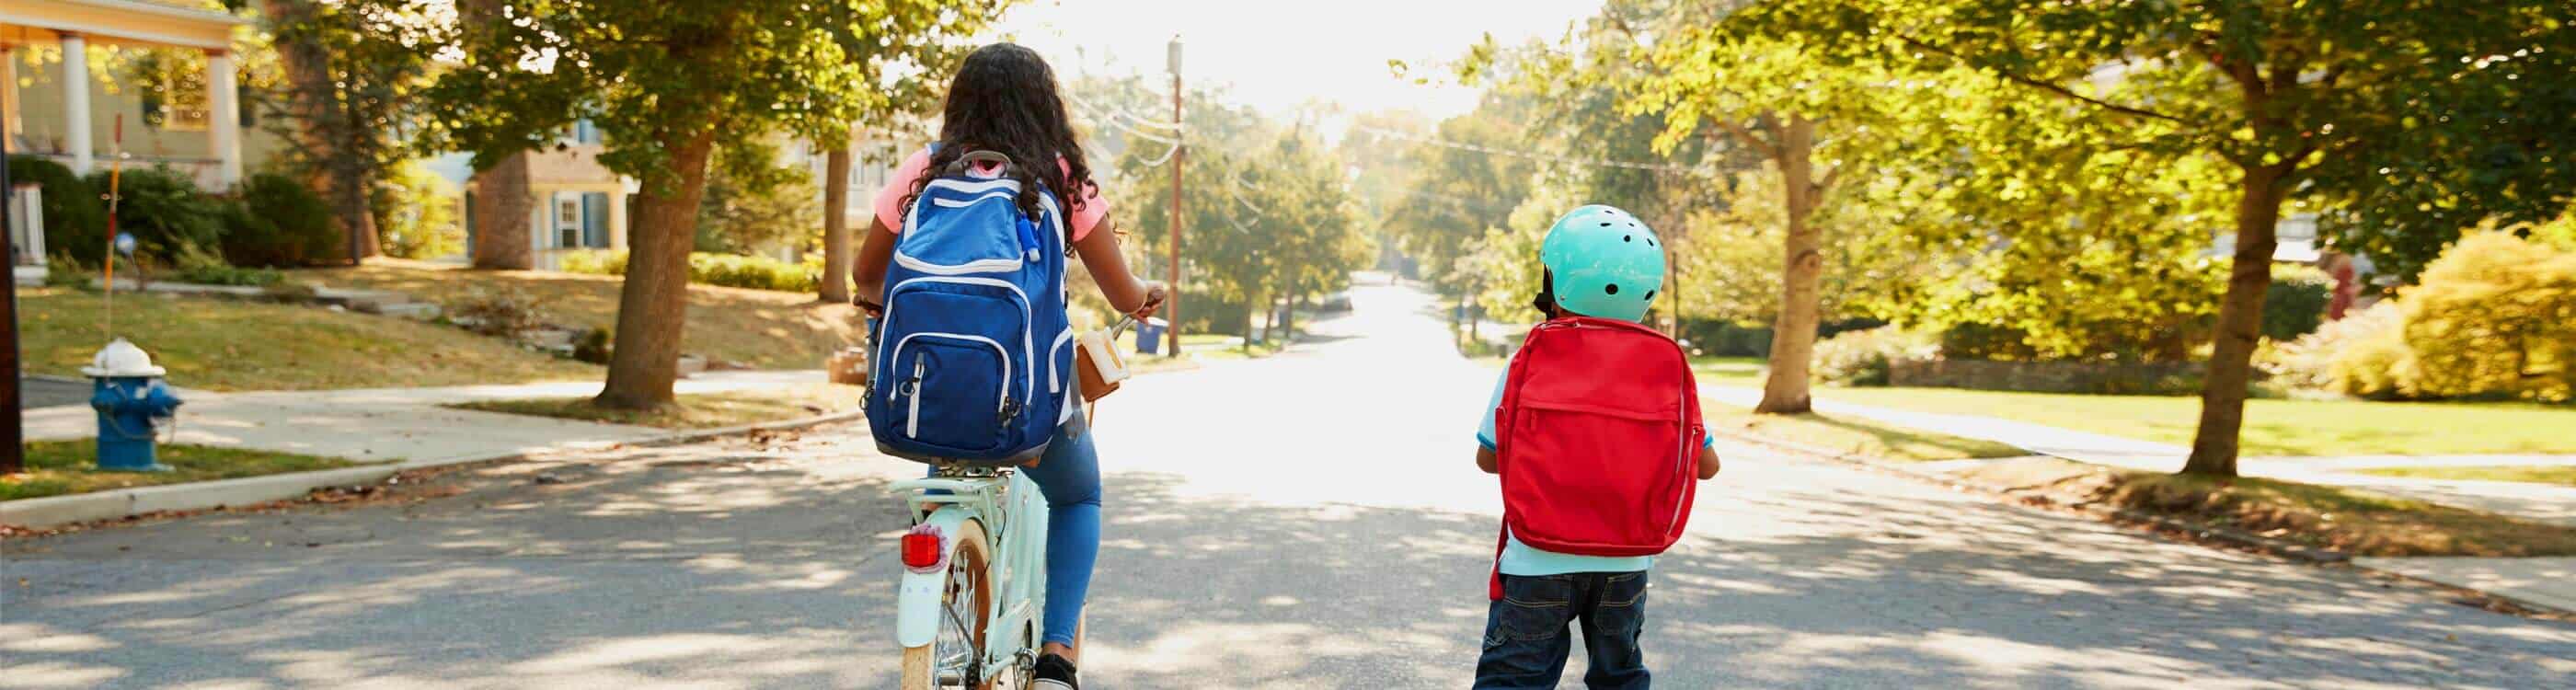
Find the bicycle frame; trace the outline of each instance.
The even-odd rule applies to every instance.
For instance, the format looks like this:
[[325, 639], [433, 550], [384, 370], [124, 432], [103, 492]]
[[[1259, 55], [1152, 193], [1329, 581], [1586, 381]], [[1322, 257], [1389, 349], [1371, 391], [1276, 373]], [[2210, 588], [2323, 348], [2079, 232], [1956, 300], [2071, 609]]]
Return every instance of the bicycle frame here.
[[[1022, 661], [1024, 654], [1031, 662], [1043, 630], [1043, 600], [1045, 592], [1044, 549], [1049, 514], [1041, 493], [1029, 478], [1007, 469], [963, 469], [942, 467], [934, 477], [893, 482], [889, 490], [902, 494], [912, 515], [927, 515], [915, 523], [935, 525], [943, 536], [943, 561], [955, 568], [956, 537], [968, 521], [978, 523], [985, 531], [990, 552], [984, 583], [992, 592], [992, 605], [984, 620], [985, 639], [977, 667], [985, 678]], [[903, 648], [933, 644], [945, 614], [941, 602], [948, 580], [947, 567], [931, 573], [903, 572], [898, 591], [896, 637]]]

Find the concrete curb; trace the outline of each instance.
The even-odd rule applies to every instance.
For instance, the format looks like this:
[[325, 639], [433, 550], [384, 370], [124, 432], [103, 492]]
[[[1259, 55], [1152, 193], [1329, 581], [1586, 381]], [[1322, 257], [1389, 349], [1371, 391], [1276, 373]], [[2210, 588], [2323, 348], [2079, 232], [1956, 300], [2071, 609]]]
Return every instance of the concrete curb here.
[[[2181, 532], [2244, 549], [2313, 564], [2343, 566], [2386, 578], [2422, 584], [2507, 603], [2515, 607], [2557, 616], [2576, 616], [2576, 612], [2550, 603], [2442, 582], [2356, 563], [2349, 554], [2218, 527], [2195, 524], [2130, 510], [2047, 501], [2046, 506], [2079, 513], [2101, 521], [2148, 525], [2160, 530]], [[2031, 497], [2014, 494], [1997, 487], [1965, 481], [1958, 477], [1896, 462], [1742, 433], [1712, 430], [1717, 435], [1754, 445], [1826, 459], [1962, 490], [2018, 501]]]
[[[462, 465], [515, 462], [533, 457], [537, 452], [517, 452], [402, 461], [355, 467], [136, 488], [0, 502], [0, 525], [36, 528], [123, 518], [160, 512], [209, 509], [256, 504], [305, 496], [315, 489], [376, 484], [405, 471]], [[597, 443], [598, 447], [675, 445], [754, 432], [799, 429], [864, 418], [861, 409], [791, 420], [676, 432], [630, 441]]]

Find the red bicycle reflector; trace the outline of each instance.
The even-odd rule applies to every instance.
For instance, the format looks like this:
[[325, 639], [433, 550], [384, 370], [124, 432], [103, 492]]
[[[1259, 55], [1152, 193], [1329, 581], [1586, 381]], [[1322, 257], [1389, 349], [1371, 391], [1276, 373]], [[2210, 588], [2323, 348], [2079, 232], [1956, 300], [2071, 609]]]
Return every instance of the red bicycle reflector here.
[[940, 565], [945, 556], [942, 536], [934, 526], [922, 525], [916, 527], [901, 538], [902, 561], [910, 569], [929, 569]]

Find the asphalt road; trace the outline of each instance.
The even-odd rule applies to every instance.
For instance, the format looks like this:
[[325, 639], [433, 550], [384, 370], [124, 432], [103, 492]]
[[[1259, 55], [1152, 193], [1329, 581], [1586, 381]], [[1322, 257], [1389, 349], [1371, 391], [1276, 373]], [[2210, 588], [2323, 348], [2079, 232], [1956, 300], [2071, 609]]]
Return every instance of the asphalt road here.
[[[612, 687], [617, 688], [886, 687], [896, 660], [888, 619], [901, 510], [881, 489], [916, 466], [874, 455], [859, 429], [841, 427], [785, 437], [615, 452], [447, 474], [370, 500], [273, 512], [223, 514], [0, 543], [0, 687]], [[2576, 625], [2500, 615], [2450, 603], [2441, 592], [2359, 574], [2168, 542], [1841, 466], [1726, 446], [1727, 472], [1704, 488], [1687, 540], [1658, 564], [1648, 602], [1647, 657], [1662, 687], [2529, 688], [2576, 686]], [[1318, 324], [1315, 342], [1274, 358], [1143, 377], [1101, 407], [1097, 426], [1108, 477], [1104, 550], [1089, 615], [1086, 679], [1094, 688], [1464, 688], [1480, 638], [1498, 506], [1492, 481], [1471, 467], [1471, 427], [1495, 374], [1449, 354], [1433, 304], [1407, 288], [1361, 288], [1354, 315]]]

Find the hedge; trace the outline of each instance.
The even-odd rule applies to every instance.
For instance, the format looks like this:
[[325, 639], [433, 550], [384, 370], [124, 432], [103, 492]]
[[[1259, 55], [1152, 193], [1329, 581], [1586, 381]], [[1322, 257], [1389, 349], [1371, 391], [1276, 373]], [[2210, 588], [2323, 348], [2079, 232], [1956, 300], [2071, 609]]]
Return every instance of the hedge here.
[[[820, 260], [790, 263], [762, 257], [704, 252], [690, 254], [690, 280], [694, 283], [741, 288], [796, 292], [814, 292], [819, 284]], [[623, 276], [629, 259], [626, 250], [594, 250], [573, 253], [563, 258], [558, 267], [565, 272]]]

